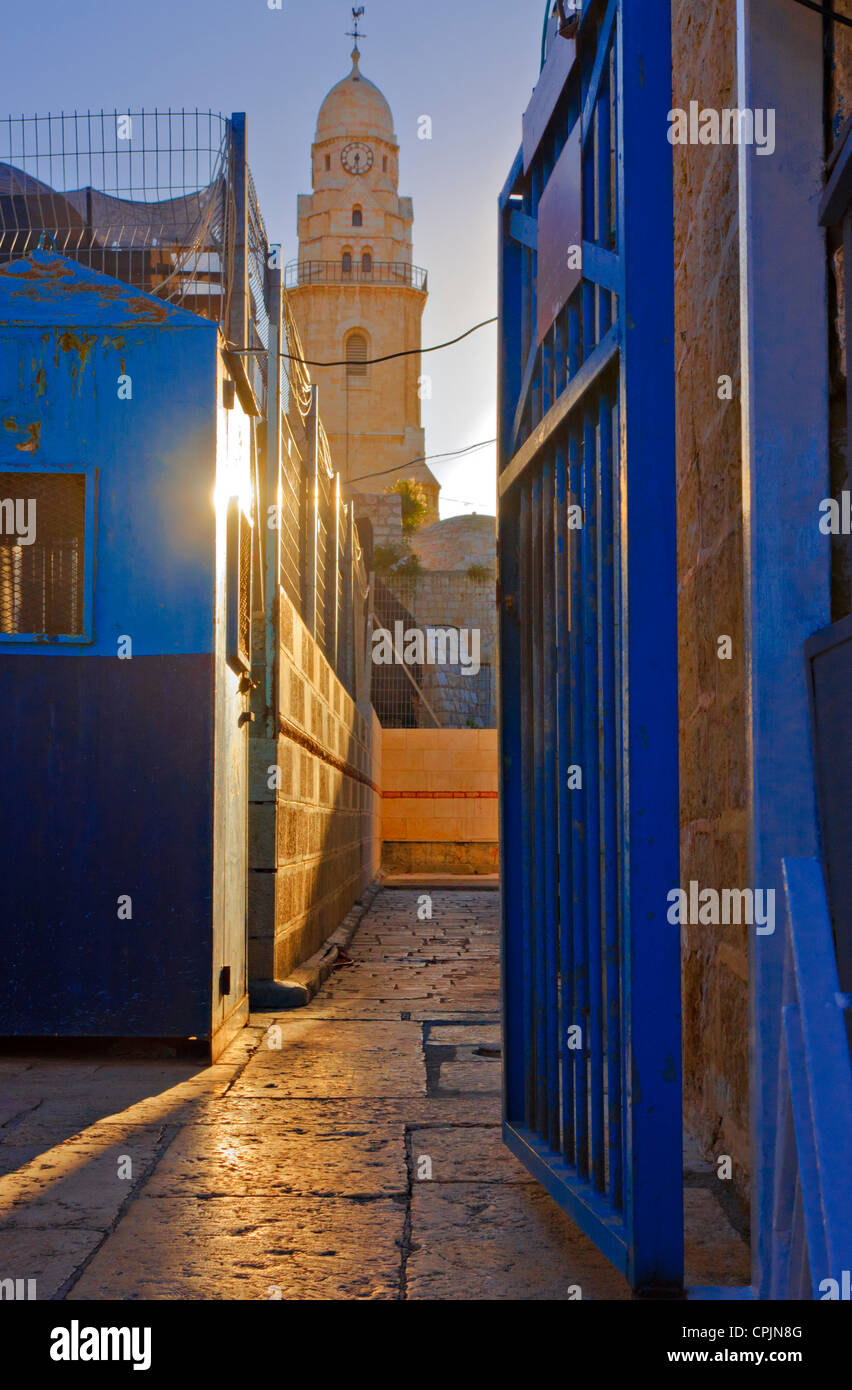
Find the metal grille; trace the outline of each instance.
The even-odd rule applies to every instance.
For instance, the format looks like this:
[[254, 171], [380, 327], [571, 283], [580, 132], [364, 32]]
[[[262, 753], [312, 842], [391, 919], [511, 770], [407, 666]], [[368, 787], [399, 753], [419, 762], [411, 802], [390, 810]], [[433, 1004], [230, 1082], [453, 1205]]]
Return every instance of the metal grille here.
[[[394, 641], [396, 659], [390, 662], [377, 661], [378, 645], [371, 642], [371, 701], [382, 726], [389, 728], [437, 727], [440, 721], [431, 712], [422, 694], [423, 666], [402, 661], [404, 644]], [[388, 632], [394, 640], [399, 631], [408, 632], [416, 627], [413, 615], [399, 596], [381, 577], [375, 575], [373, 587], [373, 632], [380, 630]]]
[[51, 235], [59, 253], [75, 258], [91, 268], [218, 320], [226, 315], [228, 241], [232, 234], [228, 208], [228, 121], [213, 112], [116, 112], [10, 117], [0, 124], [0, 262], [20, 258], [36, 247], [44, 231]]
[[307, 261], [289, 263], [285, 270], [285, 288], [292, 289], [304, 285], [324, 283], [354, 283], [363, 282], [378, 285], [406, 286], [426, 293], [428, 289], [428, 275], [425, 269], [403, 262], [384, 263], [373, 262], [367, 267], [355, 261], [349, 252], [349, 260], [344, 263], [344, 259], [333, 262]]
[[329, 503], [329, 480], [322, 465], [317, 471], [317, 484], [318, 490], [316, 516], [316, 552], [317, 556], [315, 580], [316, 588], [316, 639], [327, 655], [327, 575], [329, 540], [328, 533]]
[[245, 658], [248, 667], [251, 660], [251, 618], [252, 568], [252, 527], [245, 515], [240, 513], [239, 560], [239, 604], [238, 621], [240, 654]]
[[363, 334], [355, 333], [348, 338], [346, 345], [347, 376], [351, 378], [367, 376], [367, 339]]
[[15, 635], [31, 634], [52, 637], [82, 635], [84, 627], [84, 583], [86, 480], [85, 474], [50, 474], [0, 471], [0, 633]]
[[[251, 171], [247, 168], [247, 215], [248, 235], [246, 260], [249, 300], [249, 347], [269, 349], [269, 319], [266, 297], [267, 260], [269, 253], [268, 240]], [[244, 359], [256, 394], [259, 400], [263, 399], [265, 373], [267, 369], [265, 353], [257, 352]]]
[[389, 572], [375, 577], [374, 630], [388, 633], [393, 645], [393, 662], [382, 659], [389, 647], [378, 638], [374, 648], [372, 680], [373, 702], [382, 726], [393, 728], [428, 727], [487, 729], [495, 727], [496, 705], [492, 669], [486, 660], [474, 670], [469, 630], [441, 620], [441, 607], [429, 593], [422, 591], [418, 575]]
[[279, 562], [280, 584], [301, 614], [303, 598], [301, 538], [301, 507], [302, 471], [298, 456], [291, 446], [282, 450], [282, 459], [280, 473], [280, 487], [281, 505]]
[[[549, 24], [548, 70], [524, 117], [524, 142], [501, 197], [501, 371], [499, 513], [503, 914], [506, 1066], [504, 1136], [510, 1147], [635, 1286], [678, 1285], [682, 1276], [679, 935], [666, 920], [667, 894], [678, 878], [677, 697], [671, 158], [646, 137], [671, 102], [670, 11], [667, 0], [650, 0], [638, 10], [626, 0], [591, 0], [583, 9], [576, 51]], [[566, 228], [582, 245], [577, 277], [564, 277]]]

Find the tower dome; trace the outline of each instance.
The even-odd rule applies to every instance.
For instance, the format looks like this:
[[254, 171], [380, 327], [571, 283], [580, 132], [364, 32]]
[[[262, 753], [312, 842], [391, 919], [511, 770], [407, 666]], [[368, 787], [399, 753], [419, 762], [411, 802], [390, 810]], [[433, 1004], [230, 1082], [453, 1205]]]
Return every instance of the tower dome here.
[[395, 145], [395, 137], [392, 114], [387, 101], [379, 89], [360, 72], [360, 54], [357, 48], [352, 53], [353, 65], [349, 74], [332, 88], [324, 99], [318, 114], [315, 143], [346, 135], [351, 138], [373, 137]]

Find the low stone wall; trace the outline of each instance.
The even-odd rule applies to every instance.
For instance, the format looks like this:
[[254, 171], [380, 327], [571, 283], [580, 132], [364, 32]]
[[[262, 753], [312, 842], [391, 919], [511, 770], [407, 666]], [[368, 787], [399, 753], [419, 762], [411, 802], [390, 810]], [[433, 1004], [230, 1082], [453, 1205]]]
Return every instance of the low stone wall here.
[[381, 730], [369, 704], [360, 709], [343, 687], [287, 597], [282, 593], [279, 699], [280, 730], [277, 739], [258, 737], [251, 739], [251, 799], [249, 849], [249, 977], [253, 980], [284, 979], [296, 965], [311, 956], [334, 930], [379, 871], [381, 850]]
[[382, 730], [382, 867], [385, 872], [404, 873], [430, 872], [471, 873], [496, 873], [498, 869], [498, 755], [496, 730], [449, 729], [387, 729]]

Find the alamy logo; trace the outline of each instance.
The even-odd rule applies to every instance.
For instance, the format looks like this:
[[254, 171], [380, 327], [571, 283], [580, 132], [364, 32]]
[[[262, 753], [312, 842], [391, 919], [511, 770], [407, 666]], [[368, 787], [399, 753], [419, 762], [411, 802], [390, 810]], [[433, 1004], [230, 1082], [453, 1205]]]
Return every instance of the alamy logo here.
[[32, 1278], [27, 1279], [19, 1278], [1, 1278], [0, 1283], [0, 1299], [4, 1300], [15, 1301], [35, 1300], [37, 1296], [36, 1291], [36, 1280]]
[[148, 1370], [151, 1365], [151, 1328], [105, 1327], [80, 1326], [79, 1320], [72, 1320], [70, 1327], [57, 1327], [52, 1329], [50, 1355], [54, 1361], [133, 1361], [133, 1370]]
[[715, 925], [744, 924], [755, 927], [756, 935], [770, 935], [775, 933], [775, 890], [751, 889], [700, 889], [697, 881], [691, 881], [688, 890], [677, 888], [670, 890], [666, 898], [670, 905], [666, 918], [672, 925]]
[[0, 501], [0, 534], [15, 537], [19, 545], [32, 545], [36, 538], [36, 499], [6, 498]]
[[670, 144], [711, 145], [755, 145], [757, 155], [772, 155], [775, 150], [775, 109], [731, 109], [699, 108], [698, 101], [690, 101], [688, 112], [681, 108], [673, 108], [668, 115], [668, 139]]
[[834, 1301], [839, 1300], [848, 1301], [852, 1300], [852, 1273], [848, 1270], [843, 1270], [839, 1281], [832, 1278], [826, 1278], [819, 1283], [820, 1301]]
[[424, 630], [419, 628], [406, 629], [402, 621], [395, 621], [393, 634], [386, 628], [377, 628], [372, 635], [372, 661], [378, 665], [404, 664], [409, 665], [441, 665], [460, 666], [463, 675], [476, 675], [480, 669], [480, 629], [428, 627]]

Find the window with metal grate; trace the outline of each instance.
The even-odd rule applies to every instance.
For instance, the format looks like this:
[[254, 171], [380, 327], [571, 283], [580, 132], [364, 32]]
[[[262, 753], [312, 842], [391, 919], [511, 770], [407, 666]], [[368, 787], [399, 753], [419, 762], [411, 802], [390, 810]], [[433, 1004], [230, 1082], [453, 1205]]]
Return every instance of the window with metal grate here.
[[346, 350], [345, 354], [347, 366], [347, 377], [366, 377], [367, 369], [368, 345], [366, 335], [357, 332], [351, 334], [346, 343]]
[[84, 630], [86, 493], [87, 479], [84, 473], [17, 472], [0, 470], [0, 635], [19, 636], [28, 634], [48, 638], [82, 636]]

